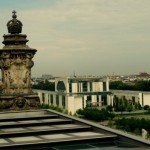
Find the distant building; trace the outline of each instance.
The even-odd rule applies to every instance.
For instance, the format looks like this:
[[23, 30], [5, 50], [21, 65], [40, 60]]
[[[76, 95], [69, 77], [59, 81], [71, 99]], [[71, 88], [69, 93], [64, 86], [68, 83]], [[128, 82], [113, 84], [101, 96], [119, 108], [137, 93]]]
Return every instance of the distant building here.
[[140, 72], [138, 76], [139, 77], [150, 77], [150, 73], [149, 75], [147, 72]]
[[146, 105], [150, 105], [150, 92], [139, 91], [135, 91], [121, 90], [111, 90], [111, 91], [113, 95], [112, 98], [113, 96], [113, 105], [116, 98], [117, 98], [121, 100], [125, 100], [126, 99], [127, 101], [131, 101], [129, 102], [133, 105], [135, 105], [135, 103], [139, 103], [142, 107]]
[[102, 108], [107, 106], [110, 105], [114, 106], [116, 98], [119, 100], [125, 100], [129, 101], [132, 105], [135, 105], [135, 103], [139, 103], [142, 107], [146, 105], [150, 105], [150, 92], [137, 91], [117, 90], [109, 90], [109, 79], [107, 78], [87, 77], [61, 77], [63, 78], [58, 77], [60, 78], [55, 78], [55, 91], [33, 90], [37, 92], [40, 98], [40, 103], [42, 104], [46, 104], [50, 105], [57, 106], [74, 114], [77, 110], [81, 108], [82, 109], [86, 107], [86, 105], [90, 107], [97, 107]]
[[149, 81], [150, 79], [150, 74], [146, 72], [141, 72], [137, 75], [117, 75], [109, 76], [110, 82], [118, 81], [122, 81], [124, 83], [128, 83], [126, 84], [138, 81]]
[[141, 72], [141, 74], [140, 72], [138, 76], [137, 74], [137, 80], [150, 80], [150, 74], [149, 74], [146, 72]]
[[48, 74], [43, 74], [42, 77], [42, 79], [47, 80], [55, 78], [52, 76], [54, 75]]
[[47, 104], [50, 105], [57, 106], [64, 109], [73, 114], [79, 109], [81, 108], [82, 110], [87, 105], [93, 107], [103, 107], [111, 104], [112, 102], [111, 97], [112, 95], [110, 91], [109, 90], [109, 80], [107, 79], [103, 79], [95, 77], [66, 77], [62, 78], [55, 78], [55, 92], [50, 91], [36, 90], [35, 90], [38, 94], [40, 98], [41, 103]]

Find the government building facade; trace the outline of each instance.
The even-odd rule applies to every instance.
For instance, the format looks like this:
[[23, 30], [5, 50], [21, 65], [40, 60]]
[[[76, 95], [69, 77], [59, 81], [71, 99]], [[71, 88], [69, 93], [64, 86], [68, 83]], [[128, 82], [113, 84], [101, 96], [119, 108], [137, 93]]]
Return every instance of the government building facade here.
[[86, 107], [86, 106], [93, 107], [100, 107], [100, 108], [104, 107], [108, 105], [113, 105], [112, 102], [112, 95], [110, 91], [109, 90], [109, 79], [105, 78], [106, 79], [95, 77], [64, 77], [60, 78], [55, 78], [55, 91], [33, 90], [36, 92], [37, 92], [40, 98], [40, 103], [42, 104], [46, 104], [56, 106], [73, 114], [79, 109], [82, 109]]

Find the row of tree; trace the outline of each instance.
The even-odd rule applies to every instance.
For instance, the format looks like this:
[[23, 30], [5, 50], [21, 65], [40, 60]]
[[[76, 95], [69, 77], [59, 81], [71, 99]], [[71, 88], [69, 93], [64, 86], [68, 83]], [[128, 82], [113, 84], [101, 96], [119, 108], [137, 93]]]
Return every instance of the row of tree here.
[[82, 117], [90, 120], [97, 121], [102, 121], [110, 119], [113, 119], [115, 116], [116, 115], [112, 113], [105, 109], [102, 109], [100, 110], [96, 108], [87, 108], [87, 107], [83, 109], [79, 109], [76, 113], [79, 115], [82, 115]]
[[50, 82], [46, 80], [45, 79], [45, 82], [43, 81], [37, 83], [39, 84], [35, 84], [31, 87], [34, 89], [46, 90], [55, 91], [55, 83], [54, 82]]
[[150, 91], [150, 81], [137, 81], [133, 83], [135, 84], [131, 85], [126, 83], [124, 83], [121, 81], [113, 81], [115, 82], [110, 82], [110, 89], [121, 90], [126, 90], [141, 91]]
[[119, 129], [129, 132], [133, 132], [133, 133], [141, 135], [142, 129], [144, 129], [148, 131], [149, 133], [150, 131], [150, 120], [142, 118], [143, 119], [139, 119], [137, 118], [132, 117], [130, 118], [123, 118], [115, 120], [115, 124], [117, 129]]
[[119, 129], [123, 130], [127, 132], [131, 132], [137, 135], [141, 135], [142, 129], [144, 129], [148, 131], [150, 134], [150, 120], [148, 119], [141, 118], [143, 119], [141, 119], [133, 117], [129, 118], [121, 118], [115, 117], [116, 115], [110, 112], [111, 107], [107, 107], [106, 109], [102, 109], [100, 110], [96, 108], [87, 108], [87, 107], [82, 110], [83, 109], [79, 109], [76, 113], [86, 119], [96, 121], [102, 121], [109, 120], [108, 125], [109, 126], [114, 126], [118, 129]]
[[[124, 83], [121, 81], [113, 81], [115, 82], [110, 82], [110, 89], [121, 90], [127, 90], [142, 91], [150, 91], [150, 81], [139, 81], [135, 82], [135, 84], [134, 85], [130, 85], [126, 83]], [[34, 90], [35, 89], [48, 90], [54, 91], [55, 89], [55, 84], [54, 82], [50, 82], [46, 80], [45, 82], [41, 81], [43, 82], [38, 82], [38, 84], [33, 85]]]

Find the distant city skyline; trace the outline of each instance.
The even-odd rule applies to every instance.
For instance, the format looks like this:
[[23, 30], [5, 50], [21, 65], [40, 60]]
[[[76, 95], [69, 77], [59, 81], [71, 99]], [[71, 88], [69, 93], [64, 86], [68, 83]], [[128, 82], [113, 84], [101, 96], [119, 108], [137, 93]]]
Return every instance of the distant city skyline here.
[[[13, 9], [17, 11], [17, 19], [23, 23], [23, 29], [22, 33], [27, 35], [28, 42], [27, 45], [38, 50], [34, 59], [35, 64], [32, 70], [32, 77], [38, 77], [44, 74], [61, 75], [59, 76], [73, 75], [74, 71], [78, 75], [98, 75], [127, 74], [137, 74], [140, 72], [150, 72], [150, 0], [90, 0], [25, 0], [27, 1], [19, 0], [8, 1], [0, 0], [1, 6], [0, 4], [1, 13], [0, 18], [1, 22], [0, 33], [0, 42], [3, 42], [3, 35], [8, 33], [6, 25], [11, 18]], [[1, 43], [1, 48], [4, 46]]]

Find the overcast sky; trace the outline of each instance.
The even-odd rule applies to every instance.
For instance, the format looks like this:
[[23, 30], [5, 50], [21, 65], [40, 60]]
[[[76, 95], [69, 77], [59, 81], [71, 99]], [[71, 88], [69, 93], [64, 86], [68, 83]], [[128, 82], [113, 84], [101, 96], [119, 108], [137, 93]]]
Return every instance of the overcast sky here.
[[[34, 58], [35, 65], [32, 70], [32, 76], [38, 77], [44, 74], [50, 74], [59, 76], [72, 75], [74, 72], [78, 75], [103, 75], [122, 74], [134, 74], [145, 71], [150, 73], [150, 0], [0, 0], [0, 41], [3, 42], [3, 35], [8, 33], [6, 25], [8, 21], [12, 19], [12, 11], [17, 10], [17, 19], [23, 23], [23, 29], [22, 33], [27, 35], [29, 41], [27, 45], [38, 50]], [[1, 43], [1, 49], [3, 46]]]

